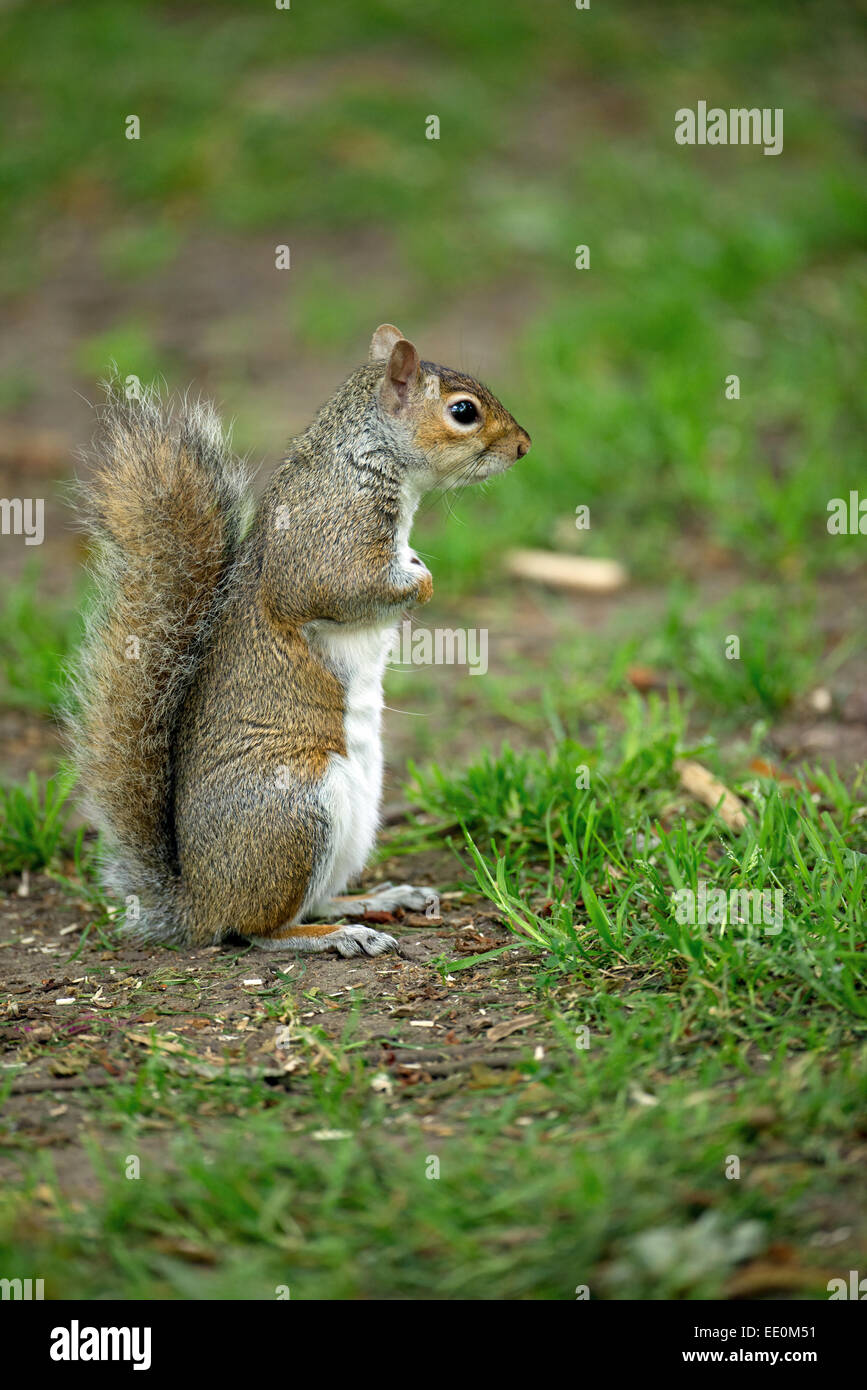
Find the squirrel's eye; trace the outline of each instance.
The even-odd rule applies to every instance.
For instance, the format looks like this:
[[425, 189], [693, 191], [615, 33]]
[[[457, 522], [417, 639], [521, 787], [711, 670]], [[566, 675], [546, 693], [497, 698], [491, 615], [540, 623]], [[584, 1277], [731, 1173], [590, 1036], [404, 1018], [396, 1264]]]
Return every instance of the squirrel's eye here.
[[473, 423], [478, 417], [478, 412], [474, 403], [468, 399], [464, 399], [453, 402], [449, 407], [449, 411], [457, 422], [462, 425], [468, 425]]

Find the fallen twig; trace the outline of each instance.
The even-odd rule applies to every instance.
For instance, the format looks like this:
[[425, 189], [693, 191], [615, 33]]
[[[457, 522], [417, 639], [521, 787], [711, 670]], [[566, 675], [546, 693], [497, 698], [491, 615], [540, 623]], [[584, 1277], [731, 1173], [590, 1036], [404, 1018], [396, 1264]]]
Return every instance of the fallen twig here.
[[507, 570], [513, 576], [538, 582], [552, 587], [576, 591], [603, 593], [613, 592], [624, 587], [629, 579], [626, 569], [616, 560], [574, 556], [556, 552], [532, 550], [515, 550], [507, 553], [505, 561]]
[[725, 824], [734, 831], [738, 832], [744, 829], [748, 823], [745, 807], [741, 800], [702, 765], [695, 761], [682, 760], [675, 762], [675, 769], [679, 774], [681, 785], [692, 795], [712, 810], [716, 810]]

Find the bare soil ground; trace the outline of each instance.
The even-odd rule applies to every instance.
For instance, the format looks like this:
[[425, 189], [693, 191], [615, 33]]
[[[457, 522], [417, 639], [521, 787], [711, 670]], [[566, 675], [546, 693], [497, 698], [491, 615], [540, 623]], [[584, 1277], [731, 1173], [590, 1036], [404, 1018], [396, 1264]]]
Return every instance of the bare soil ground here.
[[[465, 902], [459, 892], [444, 901], [441, 921], [401, 913], [387, 926], [400, 940], [400, 954], [349, 962], [330, 955], [299, 957], [262, 952], [238, 943], [180, 952], [125, 945], [115, 950], [86, 929], [89, 910], [41, 874], [30, 881], [28, 895], [5, 898], [0, 913], [0, 962], [7, 1004], [1, 1026], [3, 1075], [12, 1079], [4, 1119], [5, 1138], [23, 1155], [41, 1147], [58, 1151], [64, 1184], [90, 1170], [81, 1145], [88, 1128], [88, 1103], [95, 1089], [135, 1075], [149, 1052], [183, 1075], [232, 1077], [258, 1087], [294, 1088], [316, 1064], [327, 1041], [298, 1046], [315, 1028], [328, 1040], [342, 1038], [352, 1015], [352, 1040], [367, 1061], [380, 1065], [381, 1086], [423, 1092], [432, 1103], [492, 1069], [510, 1069], [527, 1047], [544, 1043], [546, 1025], [533, 1015], [526, 987], [531, 958], [518, 946], [496, 961], [460, 971], [459, 988], [432, 964], [435, 959], [460, 960], [509, 943], [514, 939], [479, 901]], [[429, 854], [383, 867], [431, 884], [443, 880], [443, 855]], [[10, 1149], [0, 1163], [0, 1174], [17, 1166]]]

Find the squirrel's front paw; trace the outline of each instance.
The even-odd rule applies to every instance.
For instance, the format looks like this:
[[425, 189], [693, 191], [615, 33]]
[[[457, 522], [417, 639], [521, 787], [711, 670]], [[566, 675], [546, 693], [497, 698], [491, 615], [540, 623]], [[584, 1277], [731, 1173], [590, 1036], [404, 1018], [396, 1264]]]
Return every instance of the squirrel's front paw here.
[[388, 934], [369, 927], [352, 925], [340, 928], [327, 938], [330, 946], [338, 952], [341, 957], [348, 958], [363, 954], [374, 956], [397, 949], [398, 943], [395, 938]]
[[412, 595], [411, 601], [417, 604], [427, 603], [433, 595], [433, 579], [430, 572], [415, 552], [409, 552], [409, 571], [411, 575]]

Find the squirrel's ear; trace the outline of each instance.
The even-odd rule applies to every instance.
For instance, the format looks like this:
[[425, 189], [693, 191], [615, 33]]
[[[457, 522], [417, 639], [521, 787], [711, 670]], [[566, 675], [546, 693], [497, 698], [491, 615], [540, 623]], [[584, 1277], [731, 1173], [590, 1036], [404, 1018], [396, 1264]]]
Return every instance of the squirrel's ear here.
[[392, 324], [382, 324], [375, 331], [370, 342], [369, 361], [387, 361], [396, 342], [404, 337], [401, 331]]
[[419, 374], [419, 355], [413, 344], [404, 338], [398, 338], [391, 350], [381, 388], [380, 395], [384, 408], [392, 414], [396, 414], [402, 409]]

